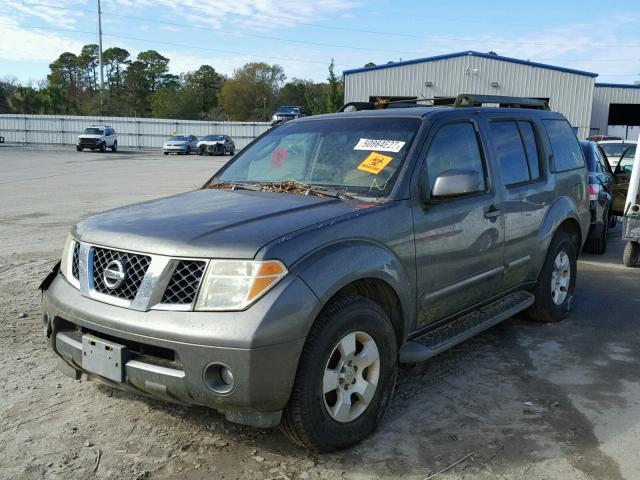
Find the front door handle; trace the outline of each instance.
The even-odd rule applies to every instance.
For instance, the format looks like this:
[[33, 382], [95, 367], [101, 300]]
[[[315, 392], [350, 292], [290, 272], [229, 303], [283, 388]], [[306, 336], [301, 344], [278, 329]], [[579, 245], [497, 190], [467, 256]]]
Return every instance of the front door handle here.
[[485, 218], [489, 219], [493, 219], [498, 217], [502, 214], [502, 210], [495, 207], [496, 206], [491, 206], [486, 210], [484, 214]]

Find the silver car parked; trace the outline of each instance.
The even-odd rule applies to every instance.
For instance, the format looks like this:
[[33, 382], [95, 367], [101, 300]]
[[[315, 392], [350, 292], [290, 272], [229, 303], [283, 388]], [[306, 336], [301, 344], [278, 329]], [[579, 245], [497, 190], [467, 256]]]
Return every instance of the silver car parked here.
[[164, 155], [168, 155], [169, 153], [186, 154], [197, 151], [198, 138], [193, 135], [173, 135], [164, 143], [163, 148]]

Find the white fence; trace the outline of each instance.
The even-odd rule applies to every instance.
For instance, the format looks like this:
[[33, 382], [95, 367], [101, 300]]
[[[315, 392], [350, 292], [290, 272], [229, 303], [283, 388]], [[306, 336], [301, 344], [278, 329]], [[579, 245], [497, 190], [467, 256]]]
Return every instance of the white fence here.
[[179, 134], [191, 134], [201, 137], [208, 134], [227, 134], [234, 140], [237, 149], [243, 148], [255, 138], [270, 128], [267, 122], [220, 122], [162, 119], [122, 117], [40, 115], [5, 114], [0, 116], [0, 136], [4, 136], [5, 142], [27, 145], [72, 145], [76, 143], [77, 137], [88, 125], [111, 125], [118, 135], [118, 143], [121, 148], [137, 149], [160, 148], [167, 137], [175, 132]]

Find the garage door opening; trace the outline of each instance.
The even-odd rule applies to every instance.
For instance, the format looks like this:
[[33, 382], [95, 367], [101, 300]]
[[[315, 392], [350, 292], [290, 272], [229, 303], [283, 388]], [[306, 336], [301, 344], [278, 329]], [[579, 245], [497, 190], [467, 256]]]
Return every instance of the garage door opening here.
[[608, 135], [615, 135], [628, 140], [637, 140], [640, 133], [640, 104], [610, 104], [608, 122]]

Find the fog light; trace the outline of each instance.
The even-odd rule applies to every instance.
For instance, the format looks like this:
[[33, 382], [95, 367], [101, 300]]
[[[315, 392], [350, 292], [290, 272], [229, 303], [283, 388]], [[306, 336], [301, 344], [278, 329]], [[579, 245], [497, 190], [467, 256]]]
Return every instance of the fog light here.
[[234, 377], [232, 371], [225, 365], [218, 363], [211, 363], [203, 370], [203, 379], [208, 388], [218, 394], [224, 394], [229, 392], [232, 390], [234, 383]]

